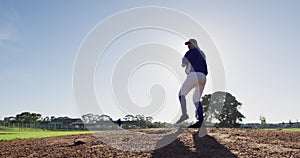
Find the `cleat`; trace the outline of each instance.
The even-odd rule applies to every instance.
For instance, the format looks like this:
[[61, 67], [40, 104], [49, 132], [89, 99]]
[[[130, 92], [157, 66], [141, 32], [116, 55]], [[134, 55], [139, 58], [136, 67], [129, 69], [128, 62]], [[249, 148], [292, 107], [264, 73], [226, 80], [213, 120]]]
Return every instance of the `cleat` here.
[[189, 126], [187, 127], [190, 128], [200, 128], [201, 124], [198, 120], [196, 123]]
[[175, 123], [177, 124], [181, 123], [189, 118], [190, 117], [186, 114], [184, 115], [182, 115], [178, 121]]

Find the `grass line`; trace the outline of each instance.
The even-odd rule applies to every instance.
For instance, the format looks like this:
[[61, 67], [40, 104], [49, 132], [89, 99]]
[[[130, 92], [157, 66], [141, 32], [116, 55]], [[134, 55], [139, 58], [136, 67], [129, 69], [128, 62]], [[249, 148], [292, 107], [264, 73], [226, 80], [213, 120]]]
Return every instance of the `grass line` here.
[[90, 133], [90, 131], [53, 131], [38, 129], [17, 128], [13, 127], [15, 128], [1, 127], [0, 125], [0, 141], [4, 141], [17, 140], [26, 139], [41, 138], [57, 136], [70, 135], [79, 134], [83, 134]]
[[[281, 130], [284, 131], [296, 132], [300, 132], [300, 128], [282, 128]], [[263, 130], [279, 130], [278, 128], [262, 128], [264, 129], [260, 129]]]

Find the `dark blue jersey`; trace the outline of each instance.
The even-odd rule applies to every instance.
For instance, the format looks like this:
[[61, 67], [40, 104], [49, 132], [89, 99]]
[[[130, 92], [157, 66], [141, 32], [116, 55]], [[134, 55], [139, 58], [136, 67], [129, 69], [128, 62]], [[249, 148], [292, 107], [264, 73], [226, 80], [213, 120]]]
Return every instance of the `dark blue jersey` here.
[[186, 54], [184, 56], [189, 62], [190, 63], [192, 67], [190, 71], [191, 72], [201, 72], [205, 74], [206, 75], [208, 74], [207, 65], [206, 61], [204, 57], [201, 53], [205, 54], [199, 49], [195, 48], [193, 48], [186, 52]]
[[121, 119], [118, 119], [117, 122], [120, 127], [122, 123]]

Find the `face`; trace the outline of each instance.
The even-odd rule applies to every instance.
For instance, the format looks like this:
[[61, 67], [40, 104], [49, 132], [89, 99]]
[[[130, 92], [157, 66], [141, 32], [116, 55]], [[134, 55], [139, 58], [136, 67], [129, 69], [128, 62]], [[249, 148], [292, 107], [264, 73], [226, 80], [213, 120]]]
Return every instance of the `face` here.
[[194, 48], [193, 44], [189, 43], [188, 46], [189, 50], [190, 49]]

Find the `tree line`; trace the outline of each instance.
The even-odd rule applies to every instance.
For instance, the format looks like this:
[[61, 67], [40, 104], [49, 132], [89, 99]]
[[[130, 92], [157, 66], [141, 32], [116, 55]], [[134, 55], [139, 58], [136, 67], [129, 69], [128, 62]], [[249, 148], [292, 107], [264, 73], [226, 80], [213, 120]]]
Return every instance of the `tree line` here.
[[[227, 92], [214, 92], [216, 93], [204, 95], [201, 100], [203, 106], [205, 122], [210, 123], [217, 122], [216, 126], [223, 127], [238, 127], [242, 121], [245, 117], [239, 110], [242, 104], [231, 94]], [[47, 123], [60, 120], [71, 119], [67, 117], [61, 117], [57, 118], [53, 116], [47, 116], [43, 118], [41, 114], [35, 113], [25, 112], [20, 113], [15, 116], [6, 117], [1, 121], [3, 125], [24, 124], [37, 125], [43, 123]], [[153, 117], [149, 116], [145, 116], [141, 114], [134, 115], [128, 114], [121, 118], [125, 122], [131, 122], [131, 126], [132, 125], [139, 127], [147, 127], [151, 128], [160, 127], [164, 127], [169, 125], [169, 123], [161, 122], [153, 122]], [[89, 114], [82, 115], [81, 119], [82, 123], [87, 124], [93, 124], [105, 121], [114, 121], [109, 115], [101, 114], [103, 115], [89, 113]], [[124, 124], [126, 129], [126, 126], [130, 126], [130, 124]], [[195, 117], [198, 117], [196, 111], [195, 113]]]
[[[101, 114], [103, 115], [88, 113], [90, 114], [84, 114], [81, 118], [77, 118], [73, 119], [68, 117], [58, 117], [50, 116], [52, 117], [47, 116], [43, 118], [41, 114], [35, 113], [25, 112], [9, 117], [5, 117], [4, 120], [0, 120], [0, 125], [5, 126], [11, 126], [22, 127], [35, 128], [58, 129], [64, 128], [67, 129], [76, 129], [71, 127], [74, 123], [81, 125], [80, 129], [84, 129], [84, 125], [91, 127], [91, 126], [104, 124], [109, 125], [116, 123], [109, 115]], [[126, 128], [154, 128], [167, 127], [168, 123], [158, 121], [153, 123], [153, 117], [149, 116], [145, 117], [144, 115], [132, 115], [128, 114], [121, 118], [124, 122], [123, 127]], [[54, 124], [57, 124], [61, 122], [61, 126], [58, 127]]]

